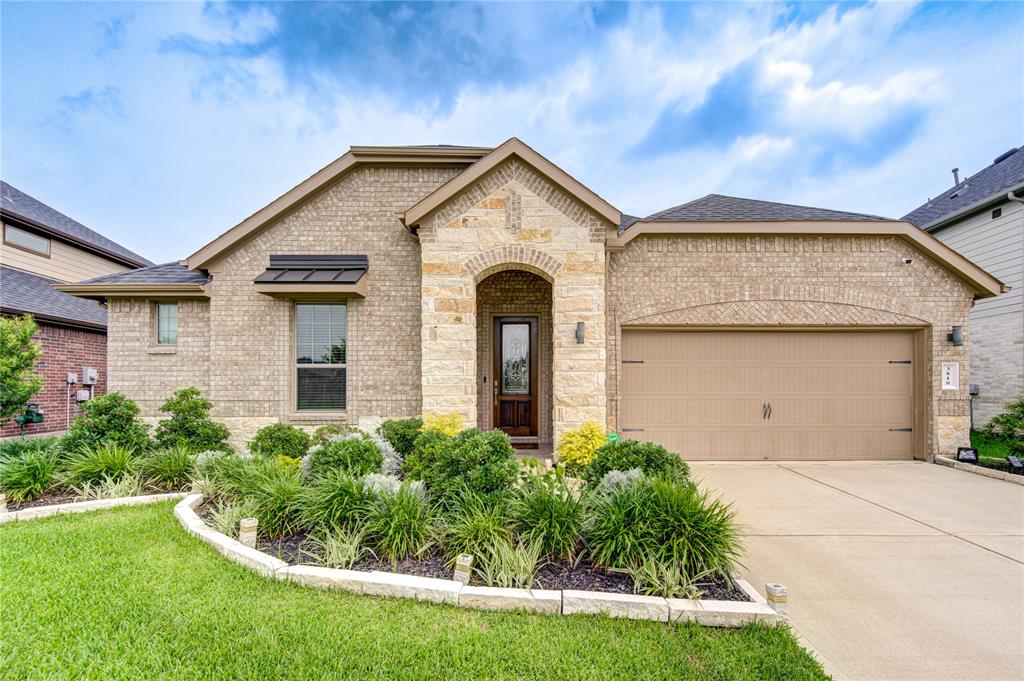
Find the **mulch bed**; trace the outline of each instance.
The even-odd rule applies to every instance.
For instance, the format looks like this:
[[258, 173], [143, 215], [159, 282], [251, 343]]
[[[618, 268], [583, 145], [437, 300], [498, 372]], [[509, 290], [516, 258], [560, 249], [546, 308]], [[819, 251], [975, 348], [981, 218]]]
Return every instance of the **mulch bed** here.
[[62, 492], [47, 492], [37, 498], [29, 501], [17, 502], [10, 500], [7, 501], [7, 505], [8, 511], [17, 511], [36, 507], [69, 503], [80, 501], [75, 495]]

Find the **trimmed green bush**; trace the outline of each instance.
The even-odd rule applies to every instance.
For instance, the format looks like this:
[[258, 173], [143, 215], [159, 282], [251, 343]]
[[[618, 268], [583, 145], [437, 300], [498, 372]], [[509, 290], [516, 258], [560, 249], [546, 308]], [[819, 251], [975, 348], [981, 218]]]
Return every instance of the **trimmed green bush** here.
[[423, 420], [419, 418], [407, 418], [409, 419], [386, 420], [380, 425], [377, 432], [390, 443], [397, 453], [403, 457], [408, 456], [413, 450], [417, 438], [420, 434], [423, 427]]
[[341, 468], [326, 471], [314, 484], [305, 490], [299, 504], [299, 512], [302, 525], [317, 530], [331, 532], [346, 528], [350, 529], [365, 522], [377, 496], [368, 489], [364, 478], [357, 476]]
[[20, 453], [6, 456], [0, 460], [0, 490], [11, 500], [17, 502], [29, 501], [40, 496], [54, 485], [57, 466], [57, 458], [54, 448], [27, 448]]
[[324, 443], [334, 437], [347, 434], [356, 431], [351, 427], [346, 425], [334, 424], [325, 424], [314, 429], [311, 440], [318, 443]]
[[259, 429], [249, 444], [249, 451], [254, 455], [262, 458], [273, 459], [280, 455], [296, 458], [300, 458], [306, 455], [311, 445], [311, 440], [309, 435], [300, 429], [287, 424], [277, 423]]
[[81, 405], [81, 413], [75, 418], [62, 442], [62, 446], [69, 455], [85, 448], [108, 442], [128, 448], [135, 452], [145, 451], [149, 446], [148, 428], [139, 418], [139, 408], [136, 403], [120, 393], [115, 392], [93, 398]]
[[654, 443], [631, 440], [609, 443], [597, 449], [594, 458], [582, 473], [589, 487], [593, 488], [600, 483], [605, 474], [612, 470], [627, 471], [633, 469], [639, 469], [648, 476], [658, 476], [680, 481], [688, 480], [689, 467], [677, 454], [670, 452], [660, 445]]
[[204, 398], [199, 390], [193, 387], [188, 387], [177, 391], [159, 409], [171, 414], [171, 418], [162, 420], [158, 423], [154, 436], [154, 446], [163, 449], [180, 447], [194, 453], [212, 450], [231, 451], [227, 441], [231, 432], [223, 425], [215, 422], [210, 418], [209, 413], [213, 405], [208, 399]]
[[394, 494], [386, 492], [381, 494], [371, 510], [367, 528], [369, 541], [376, 553], [393, 564], [408, 557], [421, 555], [432, 545], [433, 539], [434, 511], [420, 486], [405, 481]]
[[436, 431], [426, 431], [418, 438], [413, 452], [407, 460], [405, 468], [407, 476], [422, 479], [430, 491], [440, 498], [452, 498], [467, 490], [496, 499], [509, 491], [517, 479], [519, 469], [515, 459], [515, 453], [506, 434], [500, 431], [482, 432], [476, 429], [467, 429], [452, 438]]
[[379, 472], [384, 458], [376, 444], [366, 436], [350, 435], [340, 439], [333, 439], [309, 451], [309, 477], [314, 480], [333, 470], [342, 469], [354, 475], [364, 475], [375, 472]]
[[150, 452], [142, 457], [140, 469], [142, 476], [146, 483], [154, 487], [165, 490], [178, 490], [186, 487], [194, 473], [194, 455], [187, 447], [171, 447]]
[[542, 548], [542, 552], [553, 558], [560, 558], [574, 561], [577, 555], [584, 521], [584, 508], [579, 499], [575, 497], [560, 473], [554, 472], [538, 476], [528, 476], [511, 507], [516, 529]]
[[436, 430], [423, 431], [417, 436], [412, 450], [403, 460], [401, 468], [406, 478], [425, 480], [430, 475], [436, 461], [440, 458], [442, 450], [450, 446], [452, 438]]
[[125, 475], [135, 473], [139, 463], [134, 449], [112, 442], [106, 442], [83, 448], [70, 455], [66, 462], [63, 477], [65, 482], [71, 485], [80, 485], [86, 483], [98, 483], [106, 479], [116, 480]]

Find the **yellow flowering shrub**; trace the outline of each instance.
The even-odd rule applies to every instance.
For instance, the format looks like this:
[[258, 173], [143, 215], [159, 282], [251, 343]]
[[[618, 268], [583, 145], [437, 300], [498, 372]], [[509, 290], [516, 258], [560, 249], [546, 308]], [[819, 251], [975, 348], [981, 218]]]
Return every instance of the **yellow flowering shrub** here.
[[283, 468], [297, 472], [301, 469], [301, 458], [292, 457], [286, 455], [280, 454], [276, 456], [276, 463]]
[[437, 431], [449, 436], [455, 436], [464, 429], [465, 420], [461, 413], [450, 413], [448, 414], [424, 414], [422, 418], [423, 422], [422, 429]]
[[591, 462], [597, 449], [606, 443], [606, 435], [604, 427], [594, 421], [588, 421], [579, 427], [563, 434], [557, 452], [559, 461], [571, 468], [583, 468]]

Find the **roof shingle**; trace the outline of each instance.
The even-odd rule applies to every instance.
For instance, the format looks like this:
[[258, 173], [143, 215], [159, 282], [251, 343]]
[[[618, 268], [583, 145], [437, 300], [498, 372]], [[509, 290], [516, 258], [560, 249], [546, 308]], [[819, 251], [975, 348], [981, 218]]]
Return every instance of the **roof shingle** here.
[[715, 194], [710, 194], [699, 199], [655, 213], [645, 218], [644, 221], [690, 222], [802, 221], [887, 221], [891, 219], [872, 215], [756, 200]]
[[936, 197], [932, 199], [905, 215], [902, 219], [924, 228], [975, 205], [1004, 195], [1012, 188], [1024, 183], [1024, 145], [998, 157], [999, 162], [987, 167]]
[[189, 270], [179, 262], [172, 262], [106, 275], [81, 282], [83, 284], [206, 284], [209, 280], [209, 276], [202, 272]]
[[30, 313], [41, 318], [49, 318], [98, 327], [106, 328], [107, 320], [106, 309], [96, 302], [73, 296], [53, 289], [52, 285], [61, 282], [6, 266], [0, 265], [0, 307], [6, 313], [15, 314]]
[[27, 221], [39, 224], [51, 231], [56, 235], [63, 235], [74, 241], [108, 252], [136, 266], [146, 266], [154, 264], [147, 259], [133, 252], [19, 190], [6, 182], [0, 181], [0, 208]]

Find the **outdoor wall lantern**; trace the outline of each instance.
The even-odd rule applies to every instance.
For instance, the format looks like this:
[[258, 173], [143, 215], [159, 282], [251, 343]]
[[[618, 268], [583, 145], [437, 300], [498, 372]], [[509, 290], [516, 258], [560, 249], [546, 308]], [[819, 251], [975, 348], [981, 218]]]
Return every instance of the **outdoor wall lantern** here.
[[964, 341], [963, 326], [953, 326], [951, 332], [947, 336], [947, 340], [951, 342], [953, 346], [964, 346]]
[[575, 335], [577, 344], [583, 344], [585, 340], [585, 323], [581, 321], [577, 322]]

